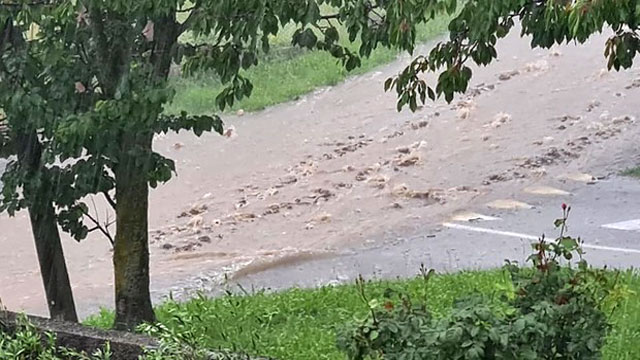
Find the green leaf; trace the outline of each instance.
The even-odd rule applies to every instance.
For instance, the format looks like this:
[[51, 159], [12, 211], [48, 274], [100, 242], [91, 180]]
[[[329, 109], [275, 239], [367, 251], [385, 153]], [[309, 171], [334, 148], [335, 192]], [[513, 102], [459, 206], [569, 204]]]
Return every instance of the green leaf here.
[[561, 246], [565, 248], [570, 251], [575, 250], [578, 246], [576, 239], [569, 237], [562, 237], [559, 242]]
[[436, 97], [435, 93], [431, 87], [428, 87], [428, 95], [430, 99], [434, 101]]
[[393, 82], [393, 78], [389, 78], [385, 81], [384, 86], [384, 90], [386, 91], [390, 90], [391, 87]]
[[338, 30], [334, 27], [329, 27], [324, 31], [325, 41], [330, 44], [334, 43], [335, 42], [339, 39], [339, 35]]
[[310, 49], [314, 48], [318, 40], [315, 34], [312, 29], [306, 29], [294, 35], [293, 42], [298, 45]]

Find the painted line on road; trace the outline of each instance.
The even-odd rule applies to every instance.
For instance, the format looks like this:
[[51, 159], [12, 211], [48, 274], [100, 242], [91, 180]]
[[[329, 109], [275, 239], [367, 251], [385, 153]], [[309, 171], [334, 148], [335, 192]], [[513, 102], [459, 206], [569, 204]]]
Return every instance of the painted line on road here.
[[640, 219], [633, 219], [635, 220], [631, 220], [613, 223], [602, 225], [602, 227], [611, 229], [629, 231], [636, 231], [640, 230]]
[[[540, 238], [537, 236], [531, 235], [514, 232], [498, 230], [465, 225], [458, 224], [452, 223], [444, 223], [443, 226], [454, 229], [498, 235], [517, 238], [537, 241]], [[599, 250], [627, 253], [636, 253], [640, 254], [640, 249], [621, 248], [587, 244], [583, 244], [582, 247], [585, 248]]]

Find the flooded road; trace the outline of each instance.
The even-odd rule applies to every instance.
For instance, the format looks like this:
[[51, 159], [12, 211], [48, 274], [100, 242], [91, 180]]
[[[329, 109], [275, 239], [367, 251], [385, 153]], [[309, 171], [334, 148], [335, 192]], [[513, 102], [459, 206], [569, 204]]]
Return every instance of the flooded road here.
[[[415, 113], [395, 111], [395, 94], [383, 92], [383, 81], [400, 70], [408, 62], [408, 58], [335, 87], [318, 90], [296, 102], [280, 105], [258, 113], [226, 117], [226, 125], [235, 128], [230, 138], [209, 134], [199, 138], [186, 133], [157, 138], [154, 148], [176, 161], [179, 176], [152, 192], [150, 212], [153, 296], [158, 300], [170, 291], [177, 293], [200, 287], [212, 288], [227, 275], [241, 279], [271, 269], [342, 257], [347, 249], [376, 248], [404, 238], [436, 229], [454, 214], [471, 209], [485, 208], [486, 203], [507, 204], [526, 187], [539, 186], [562, 188], [573, 174], [609, 174], [634, 164], [639, 152], [637, 148], [640, 86], [639, 67], [620, 73], [606, 73], [603, 53], [606, 36], [597, 36], [583, 46], [564, 46], [550, 51], [529, 49], [528, 41], [510, 36], [498, 47], [500, 61], [486, 68], [474, 69], [473, 87], [453, 104], [432, 103]], [[44, 315], [46, 308], [28, 221], [25, 212], [13, 219], [0, 215], [0, 298], [9, 308]], [[65, 238], [64, 243], [79, 312], [85, 316], [102, 306], [112, 307], [113, 287], [110, 246], [107, 240], [96, 235], [79, 244]], [[386, 261], [384, 256], [366, 255], [367, 262]], [[434, 258], [444, 248], [434, 246], [428, 250]], [[97, 212], [106, 217], [99, 198]], [[322, 273], [307, 273], [312, 280]]]

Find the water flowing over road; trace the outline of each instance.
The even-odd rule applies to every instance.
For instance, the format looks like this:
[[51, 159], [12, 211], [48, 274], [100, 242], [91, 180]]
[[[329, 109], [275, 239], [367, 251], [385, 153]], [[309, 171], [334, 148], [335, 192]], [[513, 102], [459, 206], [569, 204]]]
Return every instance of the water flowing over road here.
[[[475, 70], [470, 90], [451, 104], [431, 103], [415, 113], [395, 111], [395, 94], [383, 92], [383, 80], [399, 71], [410, 60], [406, 57], [375, 72], [350, 79], [341, 85], [316, 91], [293, 103], [283, 104], [258, 113], [226, 117], [226, 123], [234, 129], [231, 138], [208, 134], [200, 138], [184, 133], [157, 138], [154, 148], [177, 161], [178, 177], [151, 193], [151, 219], [152, 291], [157, 300], [171, 291], [178, 294], [201, 288], [216, 290], [225, 273], [237, 281], [281, 287], [298, 284], [313, 285], [350, 279], [354, 272], [379, 272], [383, 275], [411, 274], [418, 260], [442, 262], [441, 270], [496, 266], [506, 257], [522, 253], [521, 243], [508, 243], [507, 239], [526, 240], [549, 228], [547, 221], [558, 215], [560, 202], [576, 203], [576, 225], [571, 231], [598, 229], [598, 246], [629, 250], [640, 249], [626, 232], [601, 226], [640, 218], [640, 214], [620, 208], [615, 219], [593, 218], [590, 209], [600, 206], [597, 190], [608, 195], [610, 179], [621, 200], [633, 192], [634, 183], [620, 182], [613, 176], [626, 167], [640, 163], [639, 126], [640, 69], [607, 73], [603, 53], [606, 36], [601, 34], [582, 46], [567, 45], [550, 50], [530, 50], [528, 40], [510, 36], [499, 45], [499, 62]], [[6, 306], [42, 315], [46, 309], [26, 213], [13, 218], [0, 217], [0, 297]], [[112, 306], [113, 284], [109, 241], [96, 235], [79, 244], [65, 238], [64, 244], [80, 314], [86, 315], [101, 306]], [[623, 266], [640, 265], [625, 253], [591, 248], [598, 261]], [[342, 275], [326, 270], [342, 266], [351, 269]], [[97, 211], [105, 219], [105, 208], [98, 198]], [[306, 282], [300, 280], [295, 271], [304, 271]], [[387, 263], [394, 271], [375, 268]]]

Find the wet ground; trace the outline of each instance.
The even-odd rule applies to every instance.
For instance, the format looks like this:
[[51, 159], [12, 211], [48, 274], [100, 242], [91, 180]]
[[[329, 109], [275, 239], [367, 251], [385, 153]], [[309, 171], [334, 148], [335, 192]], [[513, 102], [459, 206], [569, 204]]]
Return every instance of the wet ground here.
[[494, 220], [482, 220], [478, 217], [474, 220], [454, 219], [440, 226], [427, 227], [409, 237], [399, 237], [380, 247], [352, 249], [332, 258], [295, 263], [258, 272], [237, 278], [230, 282], [232, 290], [237, 283], [245, 289], [265, 289], [279, 290], [294, 286], [307, 287], [336, 284], [354, 281], [358, 275], [364, 274], [369, 278], [388, 278], [416, 276], [421, 265], [442, 272], [494, 268], [502, 266], [507, 259], [524, 263], [531, 252], [531, 243], [544, 234], [551, 239], [559, 233], [553, 226], [553, 220], [561, 215], [559, 201], [567, 201], [573, 205], [569, 222], [570, 236], [581, 234], [584, 241], [585, 258], [590, 264], [624, 269], [640, 267], [640, 221], [636, 220], [633, 228], [623, 228], [623, 224], [633, 219], [640, 219], [640, 209], [635, 205], [640, 195], [640, 181], [627, 179], [613, 178], [591, 185], [577, 187], [575, 194], [553, 199], [536, 196], [525, 196], [536, 207], [521, 211], [493, 211], [486, 208], [477, 209]]
[[[229, 138], [210, 134], [198, 138], [186, 133], [157, 138], [155, 149], [177, 161], [178, 177], [151, 193], [152, 291], [157, 300], [172, 291], [179, 295], [202, 288], [214, 291], [225, 276], [253, 285], [279, 288], [299, 284], [307, 286], [335, 281], [348, 281], [358, 272], [371, 276], [412, 275], [421, 261], [439, 270], [499, 266], [505, 258], [522, 257], [527, 251], [527, 243], [549, 228], [563, 201], [575, 206], [573, 233], [603, 246], [635, 250], [637, 232], [600, 227], [607, 224], [639, 218], [631, 194], [637, 194], [637, 183], [612, 176], [626, 167], [640, 163], [638, 108], [640, 67], [616, 74], [604, 71], [604, 35], [596, 37], [583, 46], [565, 46], [549, 51], [528, 49], [528, 41], [509, 36], [499, 47], [500, 62], [475, 70], [472, 89], [452, 104], [432, 103], [415, 113], [395, 111], [395, 94], [382, 92], [383, 80], [399, 71], [410, 59], [404, 58], [389, 66], [260, 113], [228, 117]], [[9, 308], [43, 314], [44, 299], [26, 215], [15, 218], [0, 217], [0, 242], [5, 250], [0, 255], [0, 297]], [[96, 236], [78, 245], [66, 238], [64, 243], [79, 310], [85, 315], [112, 303], [113, 280], [108, 240]], [[636, 265], [630, 252], [593, 249], [594, 262], [618, 266]], [[469, 212], [502, 219], [468, 222]], [[97, 209], [103, 219], [108, 216], [98, 198]], [[594, 177], [603, 178], [591, 186]]]

